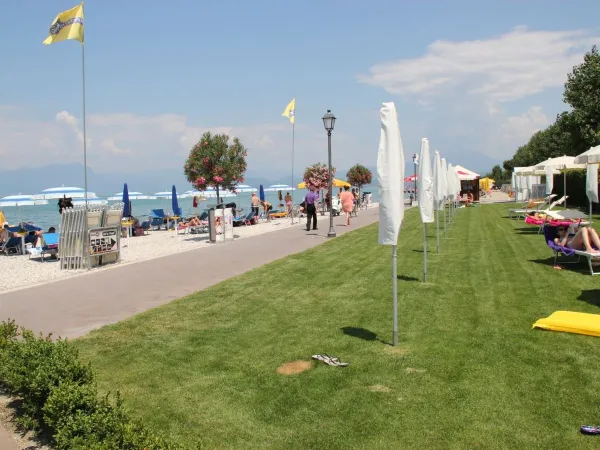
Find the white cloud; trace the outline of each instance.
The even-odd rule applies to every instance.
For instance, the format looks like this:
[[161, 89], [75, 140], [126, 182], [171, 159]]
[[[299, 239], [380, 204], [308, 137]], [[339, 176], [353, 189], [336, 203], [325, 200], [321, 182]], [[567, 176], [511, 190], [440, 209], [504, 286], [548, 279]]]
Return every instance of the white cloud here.
[[566, 74], [572, 66], [581, 62], [582, 56], [599, 38], [583, 30], [567, 31], [535, 31], [520, 26], [507, 33], [490, 39], [456, 42], [439, 40], [432, 43], [421, 57], [385, 62], [372, 66], [367, 74], [358, 76], [359, 81], [381, 87], [393, 94], [424, 96], [433, 96], [454, 89], [473, 95], [479, 95], [495, 101], [510, 101], [543, 91], [549, 88], [560, 86], [566, 81]]
[[[89, 165], [95, 172], [138, 172], [161, 169], [182, 169], [190, 149], [200, 138], [204, 132], [225, 133], [232, 137], [237, 136], [248, 149], [248, 167], [250, 171], [256, 171], [288, 174], [291, 162], [291, 128], [286, 121], [235, 126], [231, 125], [210, 126], [190, 123], [184, 115], [166, 114], [151, 116], [141, 116], [130, 113], [109, 114], [88, 114], [87, 131], [87, 156]], [[81, 119], [67, 111], [58, 111], [53, 120], [39, 121], [28, 119], [25, 111], [0, 107], [0, 153], [4, 169], [14, 169], [58, 163], [81, 163], [83, 135]], [[297, 124], [296, 129], [296, 163], [298, 168], [326, 159], [326, 134], [319, 130]], [[336, 139], [339, 147], [359, 161], [367, 163], [362, 156], [362, 149], [342, 133], [336, 133]], [[27, 152], [28, 158], [10, 157]]]

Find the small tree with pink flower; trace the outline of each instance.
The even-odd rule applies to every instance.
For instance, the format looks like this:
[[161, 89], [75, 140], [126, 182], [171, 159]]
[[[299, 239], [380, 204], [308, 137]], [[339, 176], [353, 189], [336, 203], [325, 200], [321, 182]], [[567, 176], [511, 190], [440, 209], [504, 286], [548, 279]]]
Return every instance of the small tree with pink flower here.
[[[308, 188], [312, 188], [318, 191], [328, 189], [329, 175], [328, 166], [322, 163], [318, 163], [313, 165], [306, 168], [305, 170], [303, 179]], [[336, 169], [332, 167], [332, 178], [335, 174]]]
[[[329, 187], [329, 172], [328, 165], [322, 163], [318, 163], [313, 165], [306, 168], [305, 170], [303, 179], [308, 189], [313, 188], [316, 192], [323, 190], [327, 190]], [[332, 165], [331, 172], [332, 170], [332, 179], [335, 174], [336, 170]], [[324, 202], [322, 205], [322, 214], [324, 214]]]
[[213, 187], [217, 194], [217, 203], [220, 203], [220, 190], [225, 189], [236, 192], [236, 186], [244, 181], [244, 175], [247, 167], [246, 162], [247, 150], [235, 136], [232, 140], [225, 134], [214, 134], [206, 132], [191, 150], [184, 167], [184, 172], [189, 182], [200, 191], [204, 191], [209, 187]]

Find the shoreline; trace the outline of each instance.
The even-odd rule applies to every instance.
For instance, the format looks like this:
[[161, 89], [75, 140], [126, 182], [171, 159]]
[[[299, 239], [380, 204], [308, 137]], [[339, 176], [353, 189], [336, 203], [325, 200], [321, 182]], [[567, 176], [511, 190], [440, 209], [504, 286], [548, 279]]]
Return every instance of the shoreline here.
[[[235, 245], [235, 241], [278, 231], [282, 231], [296, 227], [303, 228], [304, 218], [294, 219], [294, 223], [288, 218], [283, 218], [248, 226], [234, 227], [234, 240], [225, 243], [211, 244], [208, 239], [208, 233], [196, 235], [186, 234], [178, 234], [174, 231], [151, 231], [148, 235], [136, 237], [126, 238], [121, 238], [121, 261], [90, 269], [76, 270], [61, 270], [57, 260], [50, 260], [47, 256], [43, 263], [39, 257], [30, 259], [28, 255], [0, 255], [0, 272], [12, 275], [0, 278], [0, 295], [53, 283], [64, 280], [116, 269], [137, 263], [166, 257], [172, 255], [215, 246]], [[378, 207], [378, 202], [370, 206], [370, 210]], [[328, 217], [327, 213], [317, 217]]]

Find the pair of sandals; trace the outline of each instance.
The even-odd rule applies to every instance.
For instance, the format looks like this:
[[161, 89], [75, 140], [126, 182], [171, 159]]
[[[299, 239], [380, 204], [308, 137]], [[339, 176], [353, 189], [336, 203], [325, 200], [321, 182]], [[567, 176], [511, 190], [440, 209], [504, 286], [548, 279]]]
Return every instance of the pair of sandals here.
[[348, 367], [349, 363], [340, 361], [339, 358], [330, 356], [325, 354], [315, 354], [317, 355], [312, 355], [312, 359], [314, 360], [321, 361], [330, 366], [344, 367]]

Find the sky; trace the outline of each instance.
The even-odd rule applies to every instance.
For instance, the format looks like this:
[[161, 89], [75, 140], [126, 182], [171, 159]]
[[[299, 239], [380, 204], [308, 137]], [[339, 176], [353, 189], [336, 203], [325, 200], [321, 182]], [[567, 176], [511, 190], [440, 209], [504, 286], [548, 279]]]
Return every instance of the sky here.
[[[380, 130], [379, 110], [382, 102], [396, 102], [408, 171], [412, 154], [419, 151], [421, 137], [428, 137], [432, 150], [438, 150], [448, 161], [484, 173], [514, 154], [518, 146], [526, 143], [532, 133], [549, 125], [566, 107], [561, 98], [566, 75], [599, 40], [600, 1], [594, 0], [535, 0], [319, 1], [287, 2], [270, 0], [137, 2], [92, 0], [85, 3], [85, 57], [88, 164], [94, 173], [129, 176], [162, 170], [180, 174], [190, 149], [205, 130], [239, 137], [248, 149], [248, 175], [272, 178], [290, 177], [292, 158], [292, 126], [281, 114], [290, 100], [296, 97], [295, 176], [299, 178], [307, 165], [327, 161], [327, 138], [321, 118], [328, 108], [338, 117], [332, 137], [333, 166], [346, 169], [357, 162], [375, 168]], [[75, 40], [47, 46], [41, 45], [56, 14], [77, 4], [68, 0], [3, 0], [3, 38], [0, 42], [0, 170], [20, 170], [60, 163], [83, 163], [82, 46]]]

